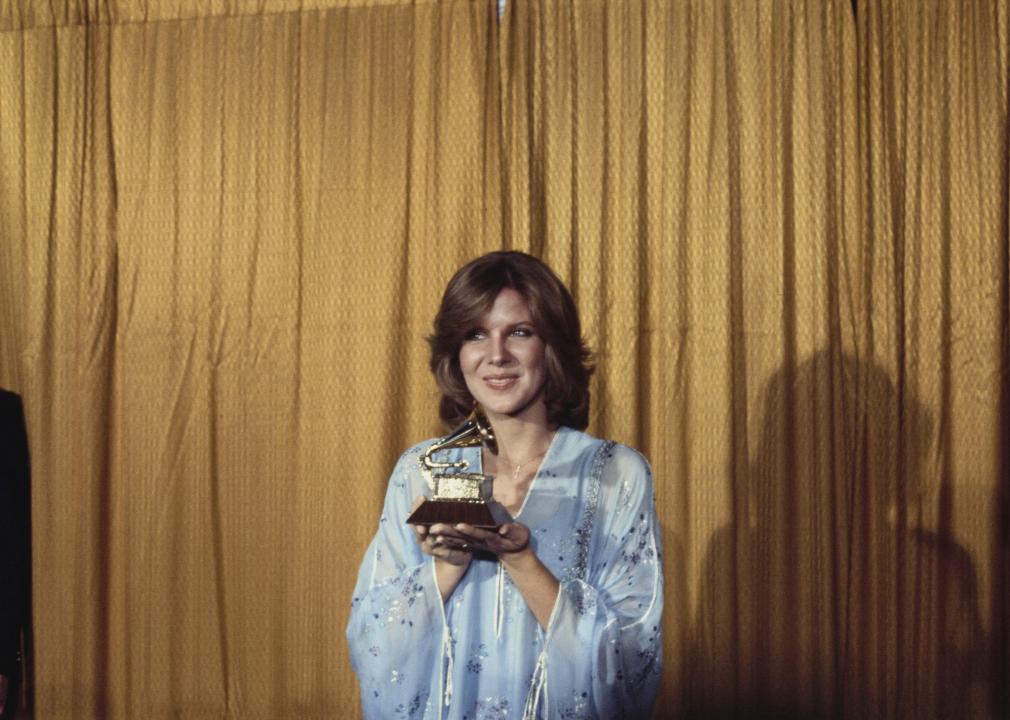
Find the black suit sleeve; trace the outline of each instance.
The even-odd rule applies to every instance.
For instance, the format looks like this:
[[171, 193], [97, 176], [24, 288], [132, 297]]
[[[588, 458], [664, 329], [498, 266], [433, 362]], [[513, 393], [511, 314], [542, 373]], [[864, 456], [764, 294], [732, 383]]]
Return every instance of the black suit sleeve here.
[[12, 677], [20, 677], [20, 639], [22, 630], [27, 630], [30, 609], [30, 474], [27, 439], [22, 405], [19, 395], [0, 389], [0, 673]]

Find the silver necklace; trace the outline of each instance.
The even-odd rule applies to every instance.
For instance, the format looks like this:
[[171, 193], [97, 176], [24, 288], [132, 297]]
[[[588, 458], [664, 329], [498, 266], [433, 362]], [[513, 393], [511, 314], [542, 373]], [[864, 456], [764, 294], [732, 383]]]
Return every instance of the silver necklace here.
[[531, 457], [525, 461], [516, 465], [513, 471], [512, 479], [514, 484], [518, 484], [520, 471], [524, 467], [535, 460], [542, 457], [547, 453], [544, 451]]

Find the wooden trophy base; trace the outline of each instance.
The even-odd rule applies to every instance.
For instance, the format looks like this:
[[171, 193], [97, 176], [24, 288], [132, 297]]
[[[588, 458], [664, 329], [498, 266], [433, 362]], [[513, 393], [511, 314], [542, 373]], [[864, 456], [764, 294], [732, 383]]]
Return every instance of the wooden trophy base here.
[[512, 519], [504, 507], [495, 501], [479, 502], [443, 499], [426, 499], [407, 519], [406, 523], [428, 526], [439, 523], [452, 525], [463, 523], [482, 529], [493, 529]]

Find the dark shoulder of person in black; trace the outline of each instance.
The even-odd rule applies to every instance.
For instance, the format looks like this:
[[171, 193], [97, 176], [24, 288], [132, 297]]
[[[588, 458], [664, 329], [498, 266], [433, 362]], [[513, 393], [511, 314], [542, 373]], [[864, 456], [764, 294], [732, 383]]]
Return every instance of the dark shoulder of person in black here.
[[7, 698], [0, 698], [1, 718], [13, 717], [17, 707], [18, 686], [23, 676], [22, 633], [27, 636], [30, 613], [30, 473], [27, 438], [21, 398], [15, 393], [0, 389], [0, 674]]

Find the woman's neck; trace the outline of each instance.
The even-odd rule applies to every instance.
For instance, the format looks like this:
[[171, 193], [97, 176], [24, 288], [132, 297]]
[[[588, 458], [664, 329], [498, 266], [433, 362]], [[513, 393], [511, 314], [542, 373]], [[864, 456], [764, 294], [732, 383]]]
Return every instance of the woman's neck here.
[[497, 459], [508, 465], [513, 466], [527, 462], [532, 458], [545, 453], [554, 434], [554, 429], [547, 423], [546, 412], [525, 415], [521, 417], [513, 416], [489, 417], [498, 447]]

